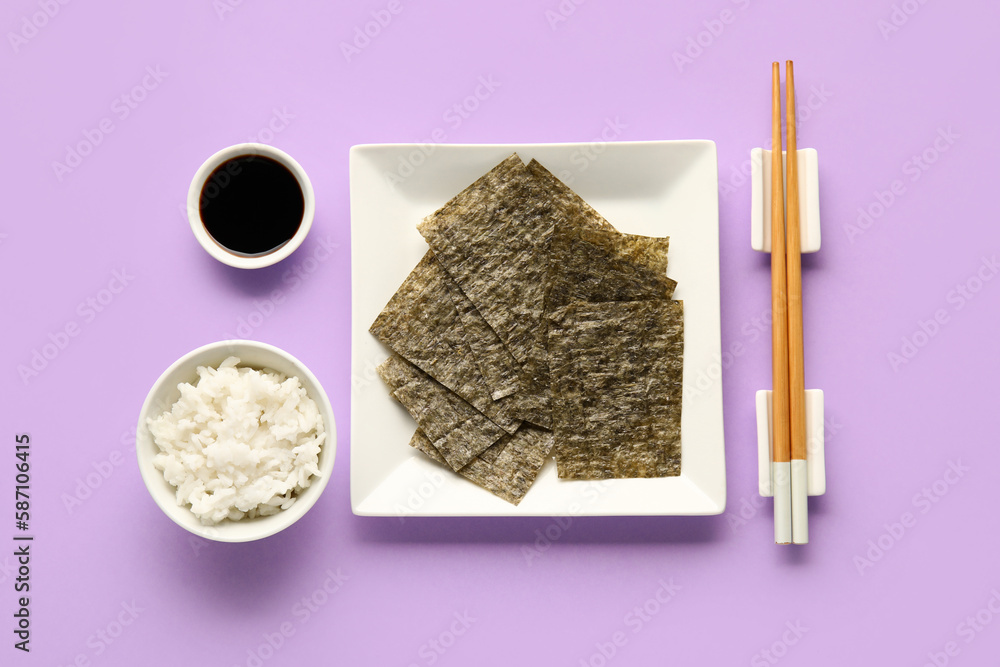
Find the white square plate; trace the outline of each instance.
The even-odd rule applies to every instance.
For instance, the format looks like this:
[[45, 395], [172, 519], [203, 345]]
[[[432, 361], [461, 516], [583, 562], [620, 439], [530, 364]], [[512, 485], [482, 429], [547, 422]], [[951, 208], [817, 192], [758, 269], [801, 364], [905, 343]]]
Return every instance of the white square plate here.
[[[714, 141], [664, 141], [596, 144], [453, 145], [390, 144], [353, 146], [349, 155], [352, 238], [352, 297], [351, 503], [355, 515], [397, 516], [703, 515], [723, 513], [726, 494], [721, 381], [717, 155]], [[622, 232], [671, 237], [668, 274], [678, 282], [675, 297], [685, 301], [684, 400], [682, 418], [682, 467], [680, 477], [592, 482], [558, 480], [553, 459], [547, 461], [534, 485], [516, 507], [430, 461], [408, 445], [416, 425], [406, 411], [392, 398], [374, 370], [389, 354], [367, 329], [428, 248], [415, 225], [514, 151], [527, 163], [533, 157], [557, 175]]]

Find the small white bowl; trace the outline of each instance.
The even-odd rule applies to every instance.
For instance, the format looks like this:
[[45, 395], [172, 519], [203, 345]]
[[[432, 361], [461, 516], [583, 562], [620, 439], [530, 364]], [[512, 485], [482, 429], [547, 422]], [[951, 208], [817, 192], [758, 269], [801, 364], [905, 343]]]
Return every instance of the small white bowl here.
[[[189, 188], [187, 199], [187, 211], [189, 223], [196, 238], [203, 248], [213, 257], [223, 263], [237, 268], [250, 269], [261, 268], [272, 265], [287, 257], [299, 247], [306, 237], [313, 222], [315, 210], [315, 194], [305, 170], [290, 155], [272, 146], [258, 143], [243, 143], [224, 148], [207, 159], [196, 172]], [[296, 234], [288, 241], [275, 249], [265, 253], [250, 255], [235, 252], [219, 244], [208, 232], [201, 218], [199, 202], [204, 185], [215, 169], [228, 160], [245, 155], [263, 156], [273, 159], [287, 168], [295, 177], [302, 191], [304, 202], [303, 216]]]
[[[260, 342], [245, 340], [225, 340], [203, 346], [188, 353], [176, 361], [159, 377], [150, 390], [140, 411], [136, 435], [136, 451], [141, 475], [154, 501], [174, 522], [194, 534], [219, 542], [247, 542], [268, 537], [292, 525], [315, 504], [329, 481], [333, 468], [336, 449], [336, 426], [330, 401], [318, 380], [299, 360], [279, 348]], [[162, 472], [154, 467], [153, 458], [159, 451], [147, 427], [147, 420], [169, 409], [180, 396], [177, 384], [197, 381], [197, 366], [216, 367], [231, 355], [239, 357], [240, 365], [258, 369], [268, 368], [288, 376], [296, 376], [308, 394], [315, 402], [324, 421], [326, 439], [321, 449], [319, 459], [320, 476], [304, 489], [292, 506], [273, 515], [237, 521], [224, 521], [212, 526], [203, 526], [187, 505], [179, 505], [176, 500], [176, 488], [167, 482]]]

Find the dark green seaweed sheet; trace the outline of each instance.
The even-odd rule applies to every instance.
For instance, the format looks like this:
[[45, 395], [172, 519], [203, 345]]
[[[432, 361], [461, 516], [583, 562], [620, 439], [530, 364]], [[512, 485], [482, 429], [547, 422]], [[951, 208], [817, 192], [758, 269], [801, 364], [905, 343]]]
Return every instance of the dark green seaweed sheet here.
[[638, 301], [591, 303], [575, 302], [553, 313], [553, 326], [549, 332], [552, 376], [554, 444], [559, 477], [567, 479], [594, 479], [675, 476], [680, 474], [681, 452], [680, 442], [683, 371], [683, 302], [664, 299], [650, 299]]
[[560, 212], [553, 203], [551, 193], [525, 166], [517, 155], [512, 155], [420, 223], [418, 229], [428, 242], [438, 260], [521, 366], [524, 392], [545, 395], [548, 387], [548, 373], [544, 311], [548, 243]]
[[[523, 423], [515, 434], [504, 436], [460, 470], [459, 474], [508, 502], [518, 505], [536, 478], [552, 447], [553, 437], [550, 431]], [[444, 459], [424, 433], [418, 429], [409, 444], [440, 463], [444, 463]]]
[[495, 401], [521, 390], [520, 375], [520, 366], [503, 344], [500, 339], [478, 311], [475, 306], [448, 275], [444, 271], [449, 294], [461, 321], [466, 340]]
[[429, 251], [409, 275], [371, 326], [369, 331], [391, 349], [468, 402], [492, 421], [511, 434], [516, 431], [520, 421], [508, 408], [517, 399], [509, 398], [494, 399], [469, 346], [463, 325], [450, 294], [449, 278]]
[[565, 184], [534, 158], [527, 165], [528, 170], [542, 186], [548, 194], [553, 204], [560, 211], [560, 220], [573, 220], [576, 227], [585, 226], [595, 229], [604, 229], [616, 232], [615, 228], [574, 191]]
[[394, 354], [376, 369], [395, 398], [404, 406], [417, 423], [419, 428], [427, 435], [452, 469], [458, 470], [503, 436], [505, 432], [468, 403], [412, 364]]
[[574, 301], [597, 302], [671, 298], [677, 283], [666, 276], [666, 261], [669, 239], [624, 234], [614, 230], [592, 229], [564, 224], [554, 232], [550, 247], [549, 288], [547, 295], [547, 312], [555, 311]]
[[564, 213], [561, 224], [554, 226], [549, 248], [546, 301], [546, 311], [551, 312], [576, 300], [596, 302], [650, 298], [671, 298], [676, 282], [666, 277], [669, 239], [621, 233], [576, 193], [533, 159], [527, 167], [547, 188]]
[[488, 388], [493, 391], [492, 398], [502, 402], [506, 414], [521, 420], [545, 426], [549, 423], [547, 399], [537, 387], [521, 376], [521, 367], [473, 304], [446, 272], [441, 270], [445, 284], [460, 318], [464, 339], [470, 350]]

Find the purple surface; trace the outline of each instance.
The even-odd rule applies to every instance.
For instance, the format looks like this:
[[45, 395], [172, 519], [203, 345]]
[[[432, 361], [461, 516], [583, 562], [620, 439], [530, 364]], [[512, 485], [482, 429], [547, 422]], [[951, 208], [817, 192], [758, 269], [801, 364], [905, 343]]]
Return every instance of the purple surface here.
[[[5, 216], [0, 220], [3, 332], [0, 528], [0, 663], [49, 665], [222, 664], [518, 664], [753, 664], [993, 664], [1000, 649], [996, 484], [1000, 464], [996, 340], [1000, 284], [995, 278], [1000, 229], [995, 219], [997, 3], [848, 2], [824, 5], [740, 0], [653, 8], [642, 2], [298, 2], [69, 3], [12, 0], [0, 8]], [[362, 519], [349, 508], [349, 218], [347, 152], [352, 143], [425, 141], [439, 127], [448, 142], [563, 142], [597, 138], [609, 120], [623, 124], [620, 140], [708, 138], [718, 142], [721, 187], [722, 342], [739, 353], [723, 359], [729, 505], [727, 515], [707, 518], [439, 520]], [[335, 476], [319, 504], [289, 531], [258, 543], [227, 545], [193, 539], [159, 512], [141, 482], [130, 437], [141, 402], [158, 374], [185, 351], [236, 333], [242, 321], [250, 336], [285, 348], [310, 366], [332, 397], [339, 437]], [[829, 493], [812, 501], [812, 545], [798, 550], [771, 545], [770, 504], [756, 498], [754, 390], [769, 387], [768, 259], [749, 250], [749, 187], [738, 174], [752, 147], [769, 141], [769, 63], [789, 57], [796, 60], [800, 145], [820, 151], [823, 251], [805, 260], [806, 385], [827, 392]], [[287, 151], [308, 170], [318, 195], [315, 227], [305, 245], [279, 266], [247, 274], [215, 263], [196, 243], [180, 210], [192, 172], [214, 150], [256, 136]], [[31, 655], [13, 649], [14, 434], [32, 436]], [[374, 13], [392, 20], [348, 59], [341, 49]], [[476, 90], [482, 77], [496, 86], [466, 119], [448, 111]], [[81, 140], [97, 146], [61, 179], [52, 165]], [[52, 340], [47, 368], [24, 381], [18, 371]], [[679, 67], [674, 57], [700, 39], [704, 45]], [[899, 195], [880, 211], [879, 200], [897, 179]], [[347, 578], [330, 594], [322, 585], [337, 570]], [[874, 209], [873, 220], [856, 229], [859, 207]]]

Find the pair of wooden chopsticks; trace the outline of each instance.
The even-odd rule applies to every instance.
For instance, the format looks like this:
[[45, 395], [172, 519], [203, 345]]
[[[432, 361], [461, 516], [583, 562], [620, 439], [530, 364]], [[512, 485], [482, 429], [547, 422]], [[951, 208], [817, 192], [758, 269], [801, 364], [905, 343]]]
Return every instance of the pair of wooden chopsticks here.
[[787, 133], [785, 164], [787, 188], [787, 205], [783, 190], [781, 124], [780, 71], [778, 61], [772, 64], [771, 244], [772, 310], [772, 485], [774, 497], [775, 542], [779, 544], [808, 544], [808, 494], [803, 353], [799, 201], [793, 62], [786, 60], [786, 81], [785, 98]]

